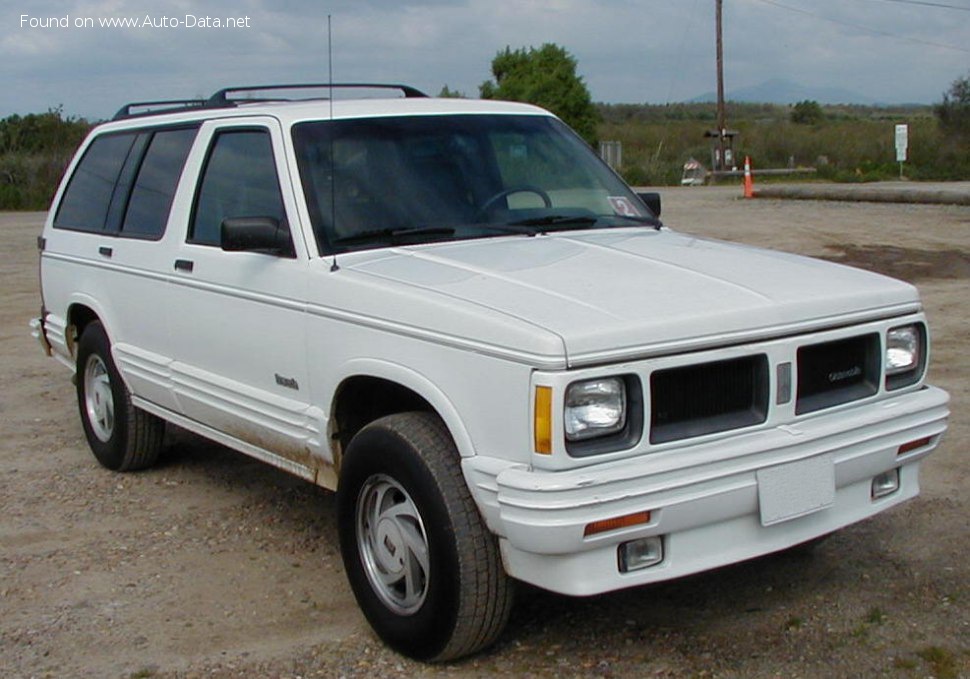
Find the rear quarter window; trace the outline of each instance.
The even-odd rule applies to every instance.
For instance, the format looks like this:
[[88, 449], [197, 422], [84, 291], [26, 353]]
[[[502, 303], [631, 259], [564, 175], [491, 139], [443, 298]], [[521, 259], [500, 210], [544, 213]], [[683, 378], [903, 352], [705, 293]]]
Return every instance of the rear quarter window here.
[[61, 201], [54, 222], [54, 228], [99, 232], [106, 228], [107, 217], [119, 176], [135, 140], [137, 132], [102, 135], [91, 143], [76, 167]]

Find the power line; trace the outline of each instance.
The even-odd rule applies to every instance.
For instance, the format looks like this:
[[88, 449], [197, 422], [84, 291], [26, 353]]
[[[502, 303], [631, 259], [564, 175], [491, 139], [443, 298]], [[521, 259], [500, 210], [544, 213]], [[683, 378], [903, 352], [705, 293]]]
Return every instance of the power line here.
[[877, 0], [884, 2], [892, 2], [902, 4], [914, 5], [962, 11], [970, 12], [970, 7], [936, 2], [932, 2], [927, 0]]
[[[759, 2], [833, 23], [853, 28], [875, 34], [898, 39], [914, 43], [958, 51], [970, 54], [970, 49], [953, 45], [924, 40], [880, 30], [854, 23], [831, 18], [808, 10], [791, 6], [772, 0], [758, 0]], [[912, 4], [917, 4], [917, 0], [909, 0]], [[904, 0], [894, 0], [900, 2]]]

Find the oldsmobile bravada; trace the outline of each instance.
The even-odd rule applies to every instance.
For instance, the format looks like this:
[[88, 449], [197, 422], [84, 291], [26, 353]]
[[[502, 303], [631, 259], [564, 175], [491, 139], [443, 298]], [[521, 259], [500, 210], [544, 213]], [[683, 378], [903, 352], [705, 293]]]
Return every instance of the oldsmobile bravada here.
[[40, 237], [43, 307], [33, 331], [47, 352], [74, 371], [80, 416], [90, 448], [101, 465], [120, 472], [146, 468], [156, 460], [169, 422], [336, 491], [340, 542], [349, 582], [368, 620], [386, 644], [418, 659], [447, 661], [493, 643], [509, 617], [514, 579], [570, 595], [590, 595], [674, 578], [800, 545], [917, 496], [920, 463], [938, 444], [948, 417], [946, 393], [925, 383], [930, 337], [917, 290], [904, 282], [831, 263], [681, 234], [660, 224], [658, 197], [634, 193], [567, 126], [545, 110], [517, 103], [428, 98], [406, 85], [402, 97], [334, 100], [329, 96], [287, 102], [288, 87], [225, 89], [207, 100], [129, 106], [90, 133], [67, 170]]

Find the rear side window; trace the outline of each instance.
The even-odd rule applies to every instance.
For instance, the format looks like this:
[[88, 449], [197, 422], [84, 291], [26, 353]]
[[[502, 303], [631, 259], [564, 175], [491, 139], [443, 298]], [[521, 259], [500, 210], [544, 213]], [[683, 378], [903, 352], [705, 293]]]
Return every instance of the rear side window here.
[[226, 218], [243, 217], [271, 217], [284, 223], [285, 216], [269, 132], [263, 130], [235, 130], [218, 133], [213, 143], [197, 195], [195, 211], [188, 239], [192, 244], [219, 245], [221, 241], [221, 224]]
[[123, 235], [148, 238], [158, 238], [163, 234], [176, 188], [186, 159], [196, 134], [196, 128], [157, 131], [152, 136], [130, 195], [124, 220], [121, 230]]
[[198, 127], [149, 130], [148, 129], [100, 136], [92, 142], [79, 163], [68, 185], [54, 221], [55, 228], [107, 233], [140, 238], [160, 238], [164, 231], [175, 190]]
[[116, 184], [137, 135], [137, 132], [99, 136], [91, 143], [75, 170], [62, 199], [53, 224], [57, 228], [96, 232], [103, 231], [106, 227], [107, 216]]

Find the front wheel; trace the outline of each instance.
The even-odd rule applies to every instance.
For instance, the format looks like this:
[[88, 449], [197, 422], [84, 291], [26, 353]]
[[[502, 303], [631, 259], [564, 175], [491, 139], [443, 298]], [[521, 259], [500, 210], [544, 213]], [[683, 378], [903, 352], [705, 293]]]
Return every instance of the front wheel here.
[[506, 624], [512, 601], [512, 585], [504, 572], [495, 538], [484, 526], [462, 475], [457, 451], [442, 421], [431, 413], [408, 413], [385, 416], [364, 428], [352, 439], [345, 456], [338, 485], [338, 512], [341, 549], [348, 578], [361, 609], [378, 635], [390, 646], [411, 657], [428, 661], [447, 661], [477, 652], [494, 642]]
[[106, 468], [116, 471], [131, 471], [151, 466], [157, 459], [163, 443], [165, 421], [133, 406], [129, 392], [118, 372], [111, 355], [110, 342], [101, 323], [96, 321], [85, 326], [78, 343], [76, 384], [79, 412], [88, 443], [97, 460]]

